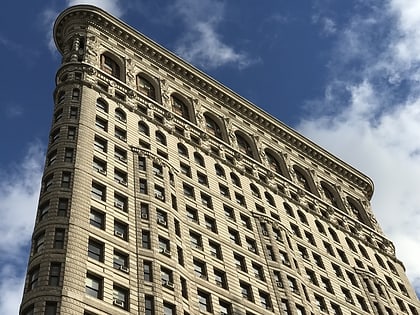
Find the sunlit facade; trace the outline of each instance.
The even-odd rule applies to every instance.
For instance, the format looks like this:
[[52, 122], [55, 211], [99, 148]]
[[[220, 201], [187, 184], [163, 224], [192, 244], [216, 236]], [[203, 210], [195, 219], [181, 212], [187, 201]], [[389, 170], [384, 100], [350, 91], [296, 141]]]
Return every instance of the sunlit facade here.
[[269, 115], [194, 67], [107, 13], [93, 6], [76, 6], [66, 10], [58, 17], [54, 27], [54, 39], [63, 61], [57, 73], [52, 124], [20, 315], [79, 314], [83, 315], [128, 314], [209, 314], [232, 315], [282, 314], [302, 315], [317, 314], [355, 315], [364, 314], [419, 314], [419, 302], [406, 276], [403, 264], [396, 257], [393, 245], [382, 232], [372, 213], [370, 202], [373, 192], [373, 183], [369, 178]]

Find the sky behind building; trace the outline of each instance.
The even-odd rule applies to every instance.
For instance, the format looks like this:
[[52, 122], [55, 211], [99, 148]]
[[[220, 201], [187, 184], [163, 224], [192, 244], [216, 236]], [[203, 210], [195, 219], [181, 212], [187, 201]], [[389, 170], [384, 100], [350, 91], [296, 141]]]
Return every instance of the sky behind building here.
[[420, 84], [420, 3], [407, 0], [349, 0], [344, 3], [330, 0], [285, 1], [269, 0], [257, 4], [253, 1], [176, 0], [172, 1], [130, 0], [44, 1], [40, 4], [15, 1], [0, 14], [0, 59], [4, 77], [0, 99], [0, 142], [3, 148], [0, 157], [0, 229], [3, 236], [0, 241], [0, 290], [5, 293], [0, 298], [0, 314], [16, 314], [20, 302], [29, 245], [34, 221], [45, 152], [52, 115], [55, 73], [60, 63], [52, 38], [52, 25], [57, 14], [70, 5], [83, 3], [96, 5], [119, 17], [129, 25], [180, 56], [242, 96], [371, 177], [375, 183], [373, 210], [386, 235], [395, 243], [398, 257], [405, 263], [408, 276], [420, 295], [420, 193]]

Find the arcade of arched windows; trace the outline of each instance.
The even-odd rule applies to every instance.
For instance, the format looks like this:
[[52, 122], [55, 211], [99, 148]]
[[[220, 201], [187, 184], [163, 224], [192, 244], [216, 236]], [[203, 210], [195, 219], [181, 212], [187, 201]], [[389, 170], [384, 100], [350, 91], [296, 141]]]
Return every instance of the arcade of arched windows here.
[[[321, 195], [330, 205], [345, 211], [345, 204], [348, 206], [350, 214], [357, 220], [366, 224], [371, 225], [369, 218], [361, 205], [351, 198], [347, 198], [344, 204], [341, 198], [336, 189], [326, 182], [321, 181], [318, 190], [310, 174], [303, 168], [297, 165], [293, 165], [292, 170], [292, 174], [289, 173], [286, 165], [283, 159], [276, 151], [266, 148], [261, 156], [265, 156], [266, 166], [271, 172], [293, 180], [300, 188], [317, 196]], [[146, 73], [138, 73], [136, 76], [136, 90], [140, 93], [157, 102], [160, 102], [160, 87], [158, 81]], [[195, 123], [195, 113], [192, 102], [178, 93], [172, 93], [170, 96], [170, 105], [173, 113], [192, 123]], [[124, 65], [120, 59], [108, 52], [105, 52], [100, 55], [100, 67], [103, 71], [121, 81], [125, 82]], [[237, 150], [243, 155], [256, 160], [260, 160], [256, 144], [250, 135], [237, 129], [234, 133], [236, 141]], [[205, 131], [209, 134], [221, 140], [228, 140], [226, 129], [222, 120], [217, 116], [208, 111], [203, 114]], [[148, 135], [149, 131], [145, 123], [139, 122], [139, 132]], [[116, 112], [116, 116], [124, 120], [125, 119], [120, 112]]]

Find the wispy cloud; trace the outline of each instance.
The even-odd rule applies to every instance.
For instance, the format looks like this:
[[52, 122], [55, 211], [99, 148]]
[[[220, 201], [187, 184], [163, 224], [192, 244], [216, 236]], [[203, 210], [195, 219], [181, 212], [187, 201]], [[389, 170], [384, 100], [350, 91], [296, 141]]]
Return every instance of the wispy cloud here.
[[391, 0], [379, 7], [377, 3], [366, 12], [352, 18], [346, 27], [337, 32], [337, 45], [330, 66], [330, 81], [325, 90], [325, 97], [321, 100], [310, 101], [312, 110], [316, 105], [320, 110], [300, 122], [298, 129], [308, 136], [371, 176], [376, 184], [375, 194], [373, 200], [373, 209], [385, 232], [396, 245], [397, 255], [405, 264], [410, 279], [420, 292], [420, 195], [417, 190], [420, 185], [420, 91], [419, 87], [420, 69], [420, 3], [402, 0]]
[[121, 17], [122, 16], [124, 12], [123, 5], [119, 0], [67, 0], [68, 7], [69, 6], [71, 6], [83, 4], [87, 4], [96, 6], [117, 17]]
[[28, 247], [33, 228], [37, 200], [39, 195], [40, 183], [44, 158], [44, 153], [43, 146], [39, 143], [35, 141], [29, 148], [24, 158], [16, 164], [4, 166], [0, 171], [0, 215], [2, 219], [0, 222], [0, 233], [2, 236], [0, 239], [0, 292], [5, 293], [0, 295], [0, 314], [18, 314], [18, 309], [21, 299], [28, 254]]
[[[49, 50], [53, 56], [57, 56], [57, 49], [56, 49], [53, 37], [53, 27], [55, 20], [60, 12], [65, 8], [61, 7], [57, 8], [55, 7], [46, 7], [41, 13], [41, 18], [43, 28], [45, 29], [47, 46]], [[84, 4], [89, 5], [93, 5], [98, 7], [115, 16], [120, 18], [124, 13], [123, 4], [118, 0], [66, 0], [65, 7]]]
[[244, 52], [238, 52], [232, 47], [223, 42], [222, 37], [217, 33], [217, 28], [222, 21], [225, 13], [225, 8], [223, 2], [206, 0], [199, 1], [189, 0], [177, 0], [174, 5], [175, 12], [180, 16], [187, 30], [183, 38], [179, 40], [175, 50], [180, 55], [192, 63], [207, 69], [216, 68], [228, 64], [236, 65], [242, 69], [253, 62]]

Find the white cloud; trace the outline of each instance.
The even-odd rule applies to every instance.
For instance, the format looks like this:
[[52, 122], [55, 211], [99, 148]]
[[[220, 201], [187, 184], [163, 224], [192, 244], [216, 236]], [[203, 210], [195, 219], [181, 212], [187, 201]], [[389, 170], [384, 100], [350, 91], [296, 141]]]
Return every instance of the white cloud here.
[[0, 218], [0, 233], [2, 236], [0, 239], [0, 277], [1, 281], [0, 286], [0, 314], [17, 314], [22, 294], [25, 270], [27, 262], [28, 252], [28, 245], [32, 234], [37, 202], [39, 193], [44, 157], [43, 146], [36, 141], [29, 148], [24, 158], [18, 164], [8, 165], [7, 168], [0, 169]]
[[221, 2], [206, 0], [199, 1], [189, 0], [177, 0], [173, 6], [175, 10], [182, 19], [187, 29], [187, 31], [183, 38], [179, 41], [175, 50], [179, 55], [194, 64], [207, 68], [214, 68], [222, 66], [226, 64], [235, 64], [240, 68], [245, 67], [252, 63], [244, 53], [236, 52], [235, 49], [224, 43], [217, 32], [217, 28], [224, 16], [224, 6]]
[[337, 33], [337, 49], [330, 65], [331, 82], [327, 85], [324, 99], [310, 102], [326, 110], [326, 114], [320, 111], [314, 116], [302, 120], [298, 126], [300, 131], [372, 177], [375, 183], [375, 193], [373, 199], [373, 210], [385, 233], [396, 245], [397, 257], [404, 261], [410, 281], [420, 291], [420, 197], [418, 190], [420, 186], [420, 95], [418, 85], [420, 74], [420, 3], [401, 0], [391, 0], [385, 6], [372, 8], [366, 16], [354, 16], [347, 28]]
[[124, 11], [122, 7], [123, 7], [122, 2], [121, 4], [119, 0], [67, 0], [68, 7], [69, 6], [71, 6], [83, 4], [87, 4], [96, 6], [117, 17], [121, 17], [122, 16]]

